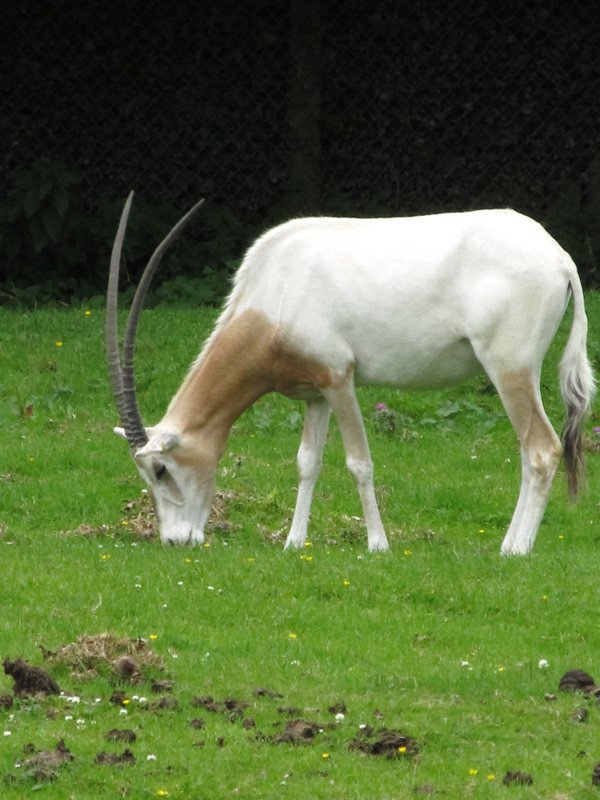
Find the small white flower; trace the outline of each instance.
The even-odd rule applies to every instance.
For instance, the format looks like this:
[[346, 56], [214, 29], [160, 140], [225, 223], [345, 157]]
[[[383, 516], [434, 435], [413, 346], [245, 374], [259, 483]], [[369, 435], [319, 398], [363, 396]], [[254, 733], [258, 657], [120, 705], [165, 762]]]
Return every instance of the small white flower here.
[[176, 659], [178, 658], [178, 654], [173, 653], [172, 655], [171, 653], [172, 657], [172, 658]]
[[96, 698], [95, 699], [95, 703], [100, 703], [102, 699], [103, 698], [98, 697]]
[[547, 669], [549, 665], [548, 661], [544, 659], [541, 659], [538, 664], [538, 668], [541, 669]]
[[76, 721], [78, 725], [84, 725], [85, 723], [85, 719], [77, 719], [77, 721]]
[[10, 714], [9, 718], [9, 722], [10, 722], [14, 721], [15, 717], [15, 715], [14, 714]]
[[293, 660], [295, 661], [290, 661], [291, 665], [297, 665], [297, 666], [301, 665], [301, 662], [297, 660]]
[[139, 700], [139, 696], [137, 695], [133, 695], [132, 698], [132, 700]]
[[142, 585], [138, 583], [136, 585], [135, 583], [135, 588], [142, 588]]
[[163, 604], [163, 608], [167, 608], [167, 604]]
[[359, 729], [364, 729], [366, 728], [366, 724], [360, 724], [359, 727]]
[[461, 661], [461, 666], [469, 666], [469, 662], [467, 661]]
[[127, 715], [128, 713], [127, 709], [125, 709], [121, 708], [119, 713], [121, 714], [119, 715]]
[[149, 754], [147, 757], [147, 761], [155, 761], [157, 760], [157, 756], [153, 754]]
[[4, 736], [7, 737], [12, 735], [12, 732], [8, 730], [5, 730], [4, 732]]
[[72, 720], [73, 718], [73, 716], [71, 715], [66, 715], [65, 718], [65, 720]]
[[342, 713], [337, 713], [335, 717], [336, 721], [340, 722], [344, 720], [345, 719], [345, 715]]
[[208, 586], [207, 589], [211, 591], [214, 591], [214, 587], [212, 586]]
[[147, 698], [142, 696], [142, 697], [139, 698], [139, 702], [141, 703], [145, 703], [147, 702]]
[[178, 581], [178, 585], [181, 586], [183, 585], [183, 581]]

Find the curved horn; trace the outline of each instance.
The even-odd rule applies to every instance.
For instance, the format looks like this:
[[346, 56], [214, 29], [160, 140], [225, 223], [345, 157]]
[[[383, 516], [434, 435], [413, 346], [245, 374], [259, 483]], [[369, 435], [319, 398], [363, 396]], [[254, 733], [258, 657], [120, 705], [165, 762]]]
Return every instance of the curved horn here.
[[[133, 194], [131, 193], [125, 205], [111, 257], [111, 271], [109, 283], [109, 300], [112, 287], [114, 295], [110, 316], [114, 320], [111, 336], [114, 340], [114, 347], [109, 350], [109, 317], [107, 300], [107, 346], [113, 393], [130, 446], [136, 450], [146, 444], [148, 440], [141, 418], [135, 392], [134, 369], [134, 350], [135, 336], [140, 313], [152, 278], [165, 251], [202, 205], [205, 201], [201, 200], [177, 223], [156, 249], [146, 267], [135, 294], [128, 319], [123, 346], [123, 366], [122, 371], [119, 362], [116, 326], [116, 301], [120, 256]], [[118, 375], [113, 376], [113, 369], [115, 362], [118, 366]]]
[[127, 433], [129, 429], [129, 422], [125, 398], [123, 392], [123, 380], [119, 353], [117, 315], [118, 283], [121, 253], [129, 214], [133, 198], [133, 192], [130, 192], [122, 213], [111, 256], [107, 298], [106, 331], [106, 344], [110, 381], [113, 394], [121, 422]]

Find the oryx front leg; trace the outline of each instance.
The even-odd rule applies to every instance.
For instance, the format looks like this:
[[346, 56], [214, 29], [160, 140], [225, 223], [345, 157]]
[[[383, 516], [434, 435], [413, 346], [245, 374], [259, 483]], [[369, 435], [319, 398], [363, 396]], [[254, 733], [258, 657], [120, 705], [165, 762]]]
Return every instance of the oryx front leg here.
[[523, 555], [531, 552], [549, 497], [553, 481], [562, 453], [560, 441], [546, 416], [536, 384], [531, 376], [516, 374], [501, 377], [498, 384], [498, 389], [509, 418], [520, 440], [522, 465], [522, 482], [516, 509], [501, 548], [501, 555]]
[[349, 378], [348, 382], [339, 387], [326, 389], [323, 392], [335, 414], [342, 437], [346, 456], [346, 464], [353, 477], [358, 489], [368, 534], [368, 547], [370, 552], [387, 551], [389, 547], [378, 509], [373, 482], [373, 464], [371, 460], [368, 443], [361, 412], [354, 389], [353, 379]]
[[302, 439], [297, 458], [299, 480], [297, 500], [291, 528], [284, 549], [291, 547], [298, 548], [303, 546], [307, 537], [307, 531], [314, 488], [322, 466], [322, 458], [326, 440], [331, 409], [324, 397], [317, 400], [307, 401]]

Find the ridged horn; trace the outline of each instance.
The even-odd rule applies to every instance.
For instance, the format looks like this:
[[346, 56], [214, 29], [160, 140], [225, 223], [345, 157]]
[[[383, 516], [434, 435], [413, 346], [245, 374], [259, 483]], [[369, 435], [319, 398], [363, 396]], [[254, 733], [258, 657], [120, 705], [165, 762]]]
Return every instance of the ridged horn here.
[[131, 191], [124, 207], [112, 251], [107, 299], [107, 327], [106, 332], [107, 354], [111, 386], [121, 421], [131, 448], [135, 451], [146, 444], [148, 440], [139, 410], [135, 391], [134, 368], [134, 348], [136, 331], [140, 313], [152, 278], [165, 251], [202, 205], [205, 201], [201, 200], [177, 223], [156, 249], [146, 267], [138, 286], [129, 314], [123, 345], [123, 367], [121, 368], [118, 345], [117, 314], [118, 279], [122, 248], [133, 196]]

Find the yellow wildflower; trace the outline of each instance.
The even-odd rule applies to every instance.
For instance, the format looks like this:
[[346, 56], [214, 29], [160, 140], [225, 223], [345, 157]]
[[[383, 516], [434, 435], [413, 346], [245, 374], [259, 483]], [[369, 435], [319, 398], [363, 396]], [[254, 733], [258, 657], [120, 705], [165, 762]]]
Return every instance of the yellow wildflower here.
[[476, 775], [477, 773], [477, 769], [473, 769], [473, 768], [469, 770], [469, 774], [472, 775]]
[[57, 341], [56, 344], [57, 347], [62, 347], [62, 341]]

